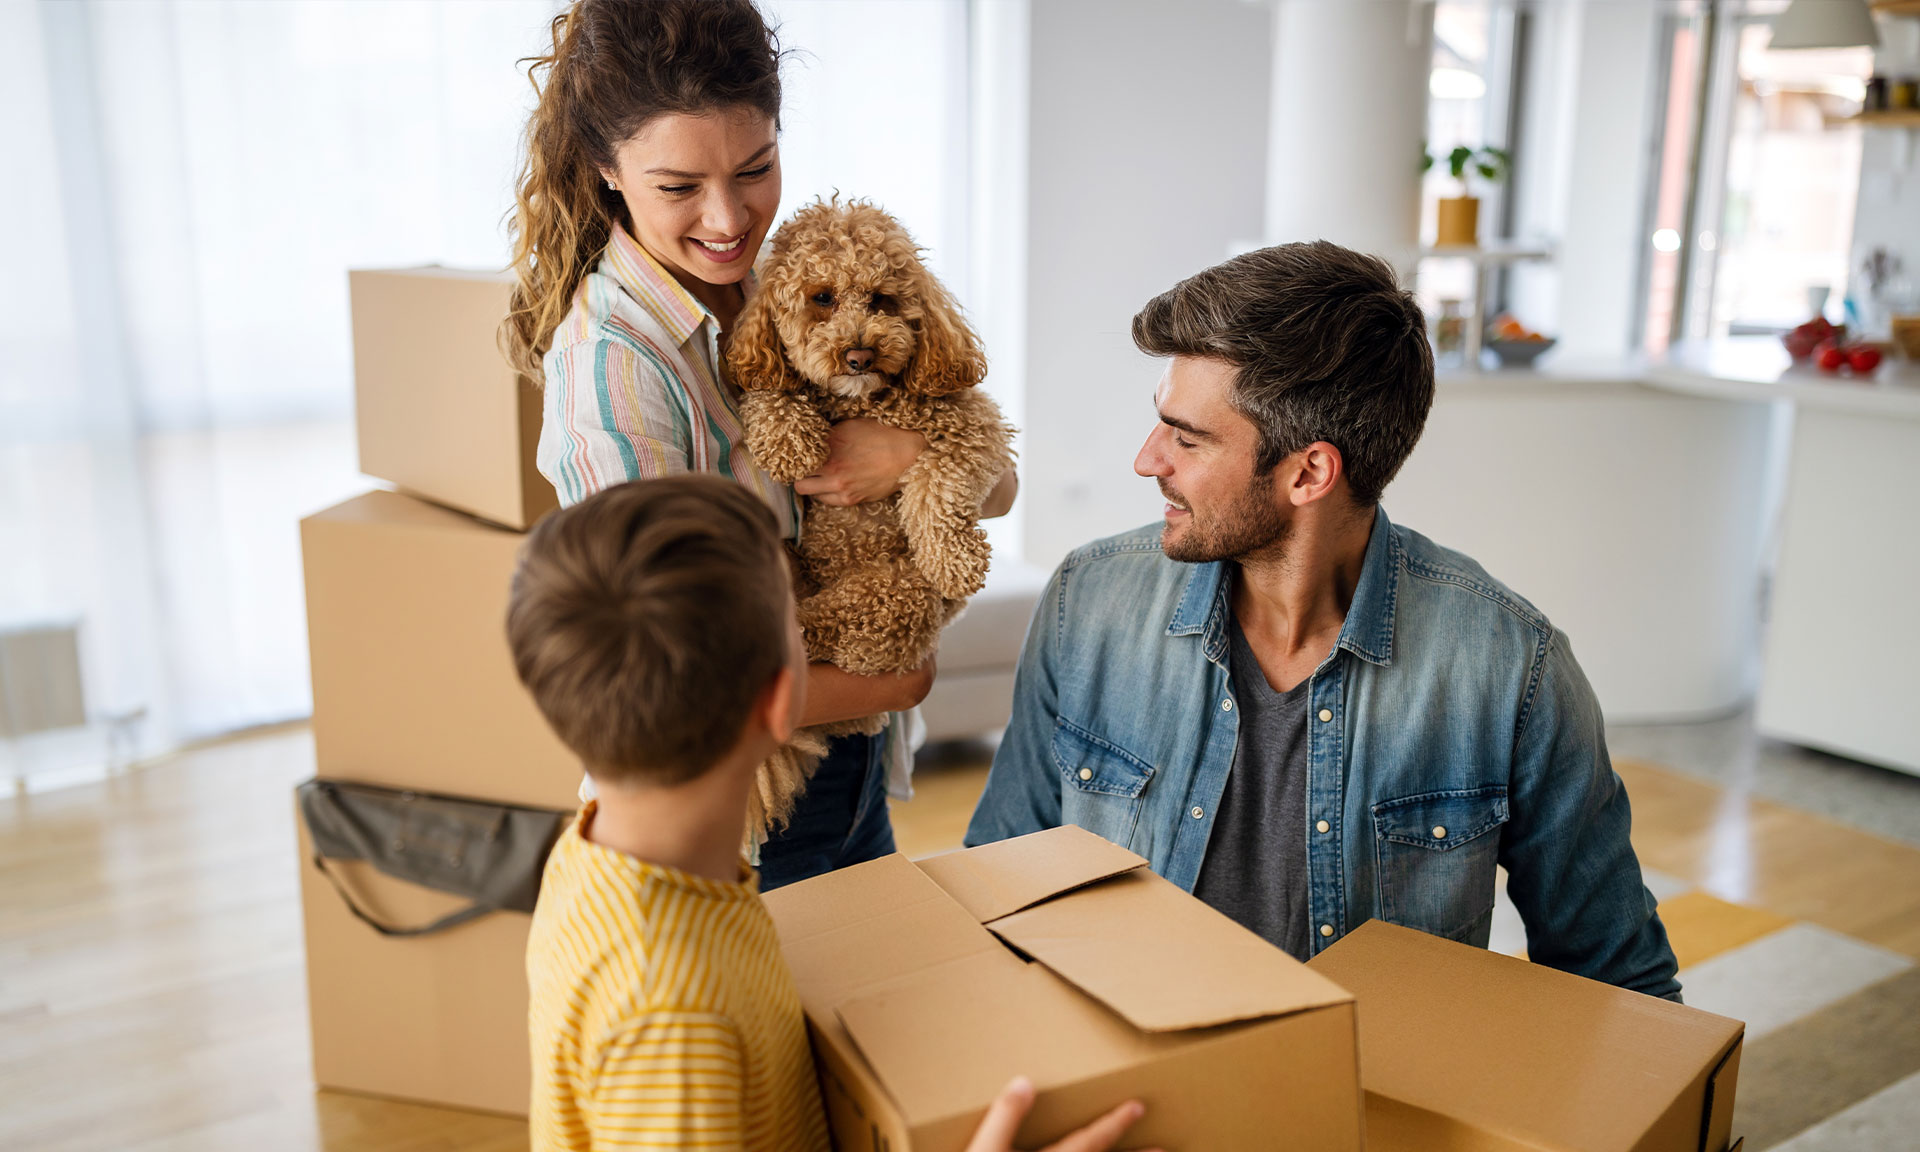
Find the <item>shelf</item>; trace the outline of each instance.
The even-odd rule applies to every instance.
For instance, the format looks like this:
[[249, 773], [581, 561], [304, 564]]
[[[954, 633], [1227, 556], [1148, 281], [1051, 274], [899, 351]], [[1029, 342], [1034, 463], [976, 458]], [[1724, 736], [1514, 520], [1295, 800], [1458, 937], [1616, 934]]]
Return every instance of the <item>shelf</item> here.
[[1920, 127], [1920, 110], [1896, 110], [1864, 111], [1853, 117], [1842, 122], [1859, 124], [1866, 127]]
[[1901, 15], [1920, 17], [1920, 0], [1873, 0], [1871, 6], [1873, 11], [1884, 14]]
[[1478, 265], [1486, 265], [1551, 260], [1555, 254], [1552, 248], [1536, 244], [1527, 245], [1504, 242], [1496, 242], [1483, 246], [1456, 246], [1422, 247], [1419, 254], [1422, 259], [1467, 259]]

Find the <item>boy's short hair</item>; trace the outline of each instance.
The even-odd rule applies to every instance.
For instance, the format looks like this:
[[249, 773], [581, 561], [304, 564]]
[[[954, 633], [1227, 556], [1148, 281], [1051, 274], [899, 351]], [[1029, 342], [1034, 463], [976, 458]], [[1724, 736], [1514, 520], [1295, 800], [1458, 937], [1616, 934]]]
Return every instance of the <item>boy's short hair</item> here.
[[1319, 440], [1340, 449], [1354, 503], [1373, 506], [1418, 442], [1434, 396], [1433, 360], [1421, 310], [1385, 261], [1320, 240], [1259, 249], [1202, 271], [1151, 300], [1132, 320], [1132, 336], [1140, 350], [1156, 356], [1182, 355], [1220, 360], [1238, 369], [1230, 401], [1258, 429], [1255, 475], [1268, 474], [1283, 458]]
[[790, 588], [776, 522], [771, 511], [739, 484], [709, 475], [689, 474], [620, 484], [541, 519], [524, 543], [512, 582], [506, 629], [518, 675], [556, 733], [598, 779], [669, 786], [695, 778], [719, 761], [737, 742], [756, 697], [789, 659]]

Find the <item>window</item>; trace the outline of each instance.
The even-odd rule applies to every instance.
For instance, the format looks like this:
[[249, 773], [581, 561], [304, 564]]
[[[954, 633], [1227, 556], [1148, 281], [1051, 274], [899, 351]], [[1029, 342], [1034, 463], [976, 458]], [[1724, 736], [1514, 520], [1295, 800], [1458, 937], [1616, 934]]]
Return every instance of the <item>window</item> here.
[[1809, 318], [1819, 297], [1831, 294], [1826, 310], [1836, 318], [1847, 277], [1861, 154], [1860, 129], [1845, 122], [1860, 110], [1873, 55], [1867, 48], [1771, 52], [1769, 20], [1781, 4], [1705, 7], [1667, 18], [1663, 133], [1649, 204], [1639, 346], [1657, 353], [1675, 339], [1699, 339], [1782, 330]]

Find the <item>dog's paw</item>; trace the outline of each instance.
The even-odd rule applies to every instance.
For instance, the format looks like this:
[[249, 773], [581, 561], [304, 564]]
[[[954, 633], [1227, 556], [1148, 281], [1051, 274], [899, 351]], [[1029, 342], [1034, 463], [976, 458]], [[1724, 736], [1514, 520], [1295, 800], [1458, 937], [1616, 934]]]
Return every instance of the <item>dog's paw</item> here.
[[746, 447], [760, 467], [780, 482], [790, 484], [819, 470], [827, 461], [829, 426], [826, 418], [802, 396], [785, 392], [749, 392], [742, 396], [740, 403]]
[[964, 530], [939, 533], [914, 550], [915, 564], [945, 600], [963, 600], [978, 592], [983, 585], [990, 561], [991, 550], [983, 530], [974, 527]]

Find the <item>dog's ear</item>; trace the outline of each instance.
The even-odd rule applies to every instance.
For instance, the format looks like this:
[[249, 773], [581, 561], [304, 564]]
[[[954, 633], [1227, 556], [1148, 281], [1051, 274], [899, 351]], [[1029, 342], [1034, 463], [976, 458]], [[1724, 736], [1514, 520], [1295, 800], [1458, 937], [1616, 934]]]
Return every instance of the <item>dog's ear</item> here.
[[727, 368], [735, 385], [745, 391], [799, 391], [804, 382], [788, 363], [774, 317], [780, 290], [773, 276], [768, 276], [746, 303], [731, 332], [725, 353]]
[[979, 384], [986, 372], [986, 362], [976, 337], [957, 306], [941, 285], [928, 274], [922, 273], [923, 314], [920, 320], [916, 351], [902, 374], [903, 385], [908, 392], [927, 395], [945, 395]]

